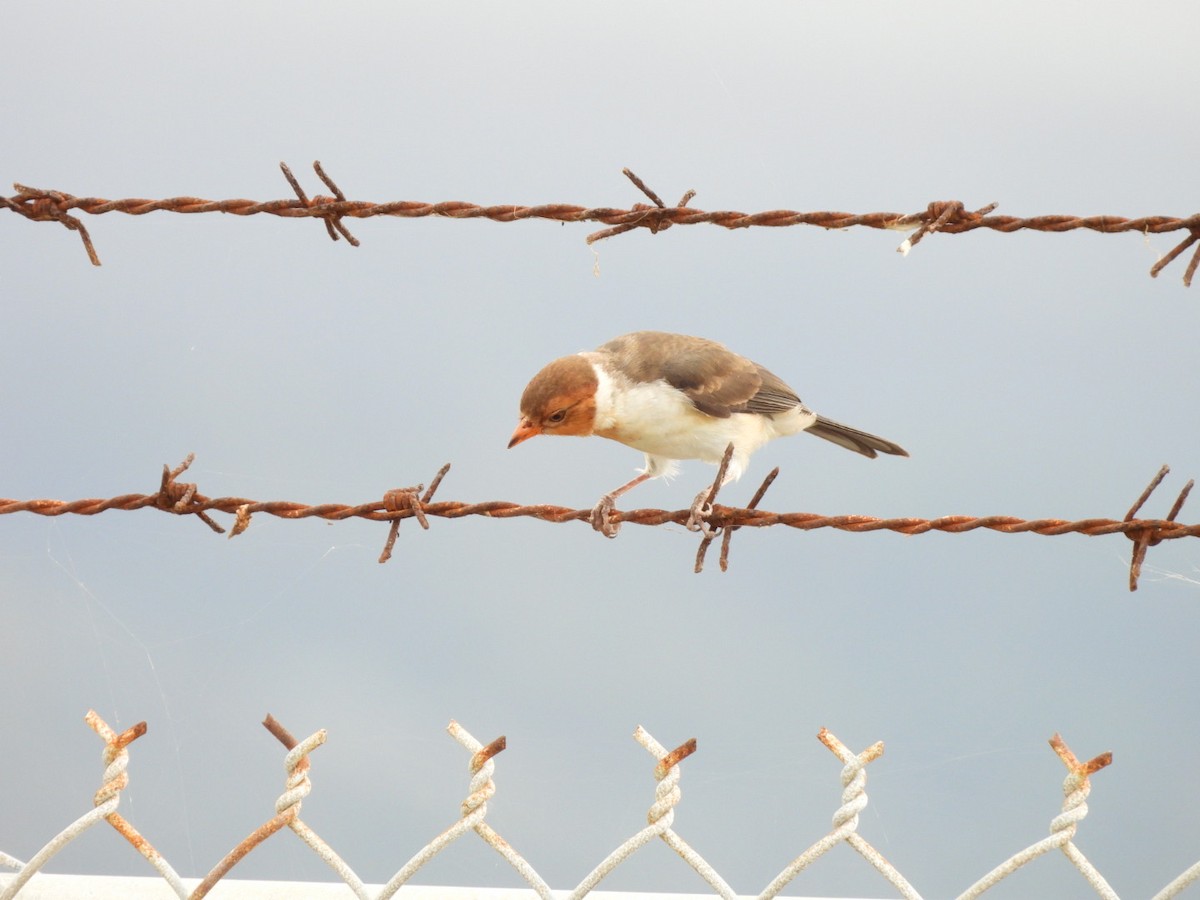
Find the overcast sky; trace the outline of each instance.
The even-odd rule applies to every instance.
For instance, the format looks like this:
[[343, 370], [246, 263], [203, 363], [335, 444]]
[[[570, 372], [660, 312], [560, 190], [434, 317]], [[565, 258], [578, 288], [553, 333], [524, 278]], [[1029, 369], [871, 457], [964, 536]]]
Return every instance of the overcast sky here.
[[[697, 538], [680, 527], [627, 527], [610, 542], [583, 524], [475, 518], [402, 524], [392, 561], [378, 565], [386, 525], [257, 517], [231, 541], [195, 521], [146, 510], [77, 517], [0, 516], [1, 850], [23, 860], [88, 807], [102, 776], [101, 743], [82, 722], [91, 707], [118, 730], [145, 719], [120, 811], [185, 875], [200, 876], [266, 818], [283, 787], [282, 748], [257, 724], [270, 711], [300, 737], [326, 727], [303, 816], [367, 881], [382, 882], [460, 813], [470, 756], [443, 731], [453, 717], [484, 743], [506, 734], [488, 820], [556, 888], [571, 888], [643, 822], [654, 795], [653, 760], [630, 736], [639, 723], [667, 748], [697, 737], [674, 826], [740, 893], [756, 893], [827, 828], [840, 799], [839, 763], [815, 738], [824, 725], [856, 752], [882, 739], [859, 829], [927, 897], [950, 897], [1045, 833], [1060, 810], [1064, 768], [1046, 742], [1058, 730], [1081, 759], [1112, 749], [1116, 763], [1097, 775], [1077, 844], [1123, 897], [1148, 897], [1200, 857], [1196, 630], [1200, 619], [1200, 542], [1180, 539], [1151, 548], [1139, 592], [1127, 592], [1129, 542], [1122, 537], [738, 531], [728, 572], [691, 573]], [[104, 265], [90, 266], [75, 233], [0, 214], [5, 316], [0, 335], [0, 497], [74, 499], [156, 491], [162, 465], [197, 454], [185, 478], [209, 496], [362, 504], [453, 465], [438, 498], [589, 506], [641, 466], [641, 454], [610, 441], [539, 438], [507, 451], [522, 387], [545, 362], [638, 328], [711, 336], [772, 369], [820, 413], [902, 443], [912, 458], [868, 460], [803, 434], [767, 446], [721, 499], [742, 506], [772, 466], [783, 470], [761, 506], [776, 511], [931, 517], [950, 514], [1121, 518], [1163, 462], [1173, 471], [1143, 512], [1162, 517], [1186, 479], [1200, 475], [1196, 366], [1200, 287], [1182, 288], [1183, 258], [1153, 281], [1146, 271], [1181, 235], [975, 233], [931, 237], [902, 259], [897, 231], [680, 227], [585, 245], [596, 224], [380, 219], [347, 222], [363, 245], [330, 242], [321, 223], [269, 216], [84, 216]], [[627, 206], [644, 199], [620, 173], [628, 165], [670, 203], [694, 187], [696, 209], [914, 211], [946, 198], [1012, 215], [1189, 215], [1196, 211], [1195, 2], [416, 4], [12, 5], [5, 11], [3, 179], [84, 196], [284, 199], [291, 194], [277, 167], [287, 160], [310, 194], [326, 193], [308, 166], [318, 158], [352, 200]], [[890, 896], [891, 888], [844, 846], [790, 884], [789, 895]], [[500, 858], [473, 838], [445, 851], [416, 881], [505, 888], [521, 882]], [[602, 884], [606, 889], [700, 891], [705, 884], [665, 847], [651, 846]], [[59, 856], [51, 871], [150, 875], [151, 869], [112, 832], [95, 830]], [[326, 880], [328, 869], [286, 833], [245, 859], [236, 877]], [[995, 897], [1088, 896], [1079, 874], [1055, 854], [995, 890]], [[673, 482], [640, 486], [622, 507], [685, 508], [714, 470], [692, 461]]]

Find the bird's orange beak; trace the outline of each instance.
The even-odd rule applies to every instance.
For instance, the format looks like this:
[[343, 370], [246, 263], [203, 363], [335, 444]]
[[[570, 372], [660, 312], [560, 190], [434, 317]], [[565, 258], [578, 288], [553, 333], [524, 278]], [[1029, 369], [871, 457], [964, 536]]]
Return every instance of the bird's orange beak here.
[[541, 428], [536, 425], [528, 418], [522, 418], [519, 424], [515, 430], [507, 446], [510, 449], [530, 438], [542, 433]]

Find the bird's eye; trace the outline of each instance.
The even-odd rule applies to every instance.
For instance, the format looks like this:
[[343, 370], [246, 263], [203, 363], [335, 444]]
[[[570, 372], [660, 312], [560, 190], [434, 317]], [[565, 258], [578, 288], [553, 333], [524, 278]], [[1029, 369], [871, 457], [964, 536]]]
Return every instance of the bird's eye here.
[[547, 422], [550, 424], [560, 424], [566, 419], [567, 410], [561, 409], [554, 412], [547, 417]]

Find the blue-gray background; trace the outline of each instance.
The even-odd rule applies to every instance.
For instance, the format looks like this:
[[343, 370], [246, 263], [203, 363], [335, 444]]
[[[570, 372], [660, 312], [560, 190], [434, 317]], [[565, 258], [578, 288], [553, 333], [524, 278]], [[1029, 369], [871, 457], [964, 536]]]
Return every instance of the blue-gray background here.
[[[121, 809], [185, 875], [201, 875], [268, 814], [283, 785], [281, 749], [257, 723], [269, 710], [299, 735], [327, 727], [303, 816], [369, 880], [382, 881], [458, 814], [469, 756], [442, 731], [454, 717], [484, 742], [506, 733], [489, 820], [556, 887], [569, 887], [642, 823], [653, 795], [652, 760], [629, 736], [639, 723], [669, 747], [695, 735], [701, 750], [685, 764], [677, 829], [741, 892], [757, 891], [827, 827], [839, 799], [838, 763], [814, 738], [826, 725], [855, 750], [885, 739], [860, 829], [928, 896], [949, 896], [1048, 830], [1065, 772], [1045, 742], [1058, 729], [1082, 758], [1111, 748], [1117, 763], [1098, 775], [1078, 843], [1124, 896], [1147, 896], [1200, 856], [1196, 637], [1200, 581], [1194, 540], [1155, 547], [1138, 594], [1126, 591], [1129, 543], [1120, 537], [739, 532], [729, 573], [691, 574], [696, 539], [681, 528], [627, 528], [612, 542], [577, 524], [472, 519], [403, 525], [393, 561], [378, 566], [385, 526], [257, 518], [232, 542], [193, 521], [145, 511], [50, 519], [20, 513], [0, 519], [3, 687], [0, 849], [24, 859], [88, 806], [100, 775], [100, 743], [81, 722], [90, 706], [118, 729], [147, 719]], [[62, 227], [0, 216], [5, 322], [0, 334], [0, 497], [70, 499], [155, 491], [161, 465], [198, 454], [186, 478], [208, 495], [358, 504], [453, 465], [440, 499], [589, 505], [640, 465], [640, 454], [610, 442], [541, 439], [506, 452], [522, 386], [545, 361], [642, 327], [712, 336], [774, 369], [820, 412], [903, 443], [913, 458], [869, 461], [803, 435], [768, 447], [725, 500], [744, 502], [772, 465], [784, 469], [764, 507], [831, 514], [1120, 517], [1163, 462], [1175, 471], [1145, 512], [1160, 517], [1185, 479], [1200, 473], [1195, 366], [1200, 289], [1181, 288], [1182, 260], [1153, 281], [1146, 271], [1180, 236], [996, 234], [933, 237], [901, 259], [898, 232], [693, 228], [631, 233], [588, 249], [589, 225], [377, 219], [349, 222], [362, 247], [330, 242], [318, 221], [159, 214], [85, 217], [105, 264], [95, 269]], [[913, 211], [941, 198], [1015, 214], [1189, 215], [1194, 209], [1198, 126], [1191, 99], [1200, 6], [1178, 2], [838, 4], [270, 4], [14, 6], [5, 11], [3, 178], [83, 195], [276, 199], [290, 195], [275, 165], [286, 159], [312, 194], [325, 192], [306, 165], [318, 157], [352, 199], [626, 206], [643, 199], [619, 172], [629, 165], [671, 202], [693, 187], [698, 209]], [[518, 877], [475, 839], [455, 846], [419, 875], [424, 883], [515, 885]], [[887, 886], [845, 847], [792, 883], [788, 893], [887, 894]], [[657, 845], [604, 882], [611, 889], [701, 890], [703, 882]], [[147, 866], [112, 833], [93, 832], [58, 858], [54, 870], [146, 874]], [[238, 877], [325, 879], [323, 864], [285, 835], [238, 867]], [[1084, 895], [1066, 860], [1050, 857], [995, 891], [999, 897]], [[639, 488], [629, 505], [682, 508], [713, 471], [691, 462], [676, 481]]]

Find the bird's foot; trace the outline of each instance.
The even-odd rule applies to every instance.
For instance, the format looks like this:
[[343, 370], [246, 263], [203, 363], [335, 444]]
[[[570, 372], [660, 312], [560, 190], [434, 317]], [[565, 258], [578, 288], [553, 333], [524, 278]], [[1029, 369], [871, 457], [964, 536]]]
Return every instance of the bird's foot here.
[[707, 518], [713, 513], [713, 507], [709, 500], [711, 488], [706, 488], [697, 495], [690, 509], [690, 514], [685, 526], [690, 531], [703, 533], [707, 537], [715, 533]]
[[594, 529], [609, 538], [615, 538], [620, 528], [620, 521], [611, 519], [610, 514], [615, 510], [615, 496], [611, 493], [603, 496], [591, 511], [590, 521]]

